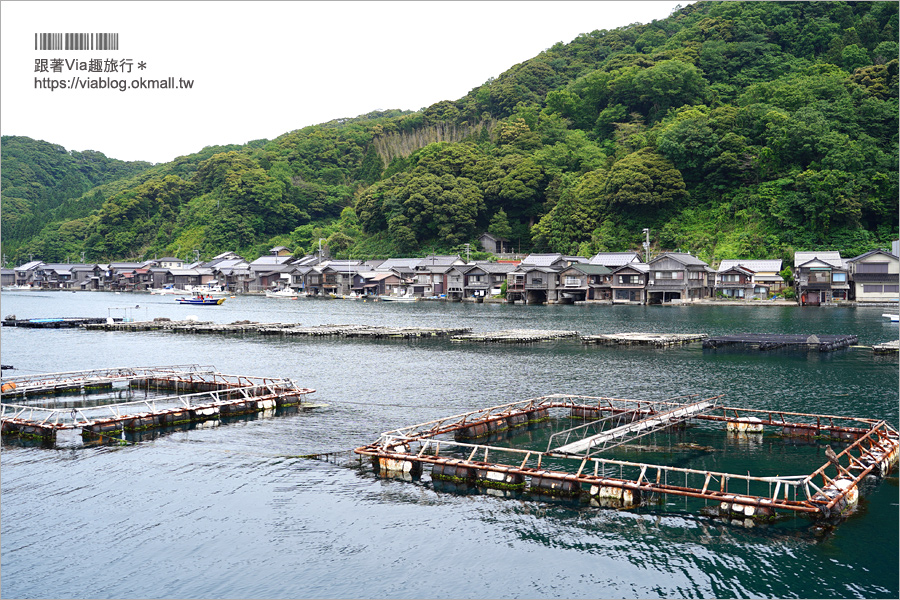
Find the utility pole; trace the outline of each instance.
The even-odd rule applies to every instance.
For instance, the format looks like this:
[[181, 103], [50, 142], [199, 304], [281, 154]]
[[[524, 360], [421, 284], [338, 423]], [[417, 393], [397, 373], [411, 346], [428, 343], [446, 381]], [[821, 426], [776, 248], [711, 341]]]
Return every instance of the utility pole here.
[[469, 263], [470, 244], [466, 242], [465, 246], [467, 259], [466, 258], [466, 263]]
[[645, 250], [645, 262], [649, 264], [649, 236], [650, 228], [644, 228], [642, 232], [646, 235], [644, 243], [643, 241], [643, 246]]

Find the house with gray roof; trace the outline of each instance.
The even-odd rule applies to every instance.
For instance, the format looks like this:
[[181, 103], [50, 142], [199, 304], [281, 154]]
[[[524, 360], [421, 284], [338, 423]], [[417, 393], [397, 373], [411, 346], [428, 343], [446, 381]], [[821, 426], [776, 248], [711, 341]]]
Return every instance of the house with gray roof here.
[[611, 301], [612, 270], [600, 264], [589, 264], [575, 263], [559, 272], [559, 287], [562, 301]]
[[462, 296], [468, 298], [474, 298], [480, 301], [487, 297], [500, 294], [503, 282], [507, 281], [507, 274], [517, 269], [516, 265], [509, 263], [491, 263], [485, 262], [459, 267], [463, 274], [462, 291]]
[[649, 268], [649, 264], [633, 262], [623, 265], [612, 270], [612, 280], [610, 286], [613, 304], [642, 304], [646, 303], [647, 280]]
[[37, 269], [44, 264], [41, 260], [30, 261], [14, 268], [16, 285], [23, 286], [33, 286], [35, 283], [34, 279]]
[[845, 261], [849, 265], [852, 287], [852, 296], [858, 303], [888, 303], [897, 304], [900, 300], [900, 257], [882, 250], [874, 250]]
[[479, 236], [478, 241], [482, 251], [494, 254], [511, 254], [513, 250], [512, 242], [506, 238], [486, 232]]
[[567, 265], [556, 268], [549, 266], [541, 266], [525, 264], [524, 260], [517, 268], [507, 274], [507, 302], [513, 302], [522, 301], [526, 304], [556, 303], [560, 300], [558, 286], [560, 269]]
[[[785, 282], [780, 273], [782, 269], [782, 263], [781, 259], [765, 260], [726, 259], [721, 261], [715, 275], [715, 294], [721, 291], [724, 296], [748, 298], [766, 298], [770, 292], [779, 292], [784, 288]], [[741, 269], [735, 272], [734, 268]], [[742, 292], [738, 293], [739, 288]]]
[[666, 252], [655, 257], [647, 263], [649, 267], [647, 285], [647, 303], [689, 302], [711, 297], [714, 283], [710, 278], [711, 270], [707, 263], [688, 253]]
[[816, 306], [849, 299], [849, 268], [837, 251], [801, 251], [795, 253], [793, 267], [797, 299], [801, 306], [811, 305]]

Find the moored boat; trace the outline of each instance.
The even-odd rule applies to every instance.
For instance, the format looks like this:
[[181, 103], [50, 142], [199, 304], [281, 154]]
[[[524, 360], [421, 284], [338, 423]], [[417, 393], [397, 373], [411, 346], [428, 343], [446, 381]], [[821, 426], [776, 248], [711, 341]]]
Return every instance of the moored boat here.
[[214, 298], [203, 294], [195, 293], [193, 297], [187, 298], [183, 297], [175, 299], [179, 304], [183, 304], [205, 306], [214, 306], [223, 304], [225, 300], [225, 297]]
[[297, 292], [290, 288], [285, 288], [275, 291], [267, 290], [265, 294], [267, 298], [296, 299], [301, 297], [305, 297], [306, 293]]
[[892, 322], [900, 322], [900, 314], [895, 314], [885, 313], [881, 316], [888, 319]]
[[415, 296], [410, 294], [404, 295], [382, 295], [377, 298], [382, 301], [403, 302], [415, 302], [419, 299]]
[[163, 288], [152, 288], [149, 290], [152, 295], [173, 295], [182, 294], [186, 291], [184, 290], [177, 289], [170, 285]]

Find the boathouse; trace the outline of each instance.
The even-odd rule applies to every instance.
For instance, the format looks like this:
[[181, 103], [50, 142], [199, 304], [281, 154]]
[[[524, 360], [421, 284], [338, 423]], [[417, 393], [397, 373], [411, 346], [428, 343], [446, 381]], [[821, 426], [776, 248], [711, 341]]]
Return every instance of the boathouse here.
[[[728, 293], [729, 289], [735, 290], [739, 288], [744, 288], [744, 295], [739, 297], [749, 298], [753, 297], [766, 298], [769, 292], [780, 292], [784, 287], [784, 281], [780, 273], [782, 266], [782, 260], [759, 260], [725, 259], [720, 264], [716, 275], [715, 292], [722, 291], [724, 296], [735, 297], [735, 293]], [[732, 270], [736, 267], [750, 272], [749, 282], [752, 286], [742, 285], [739, 277], [737, 281], [732, 277], [726, 280], [725, 275], [736, 275]]]
[[798, 301], [801, 306], [810, 305], [815, 306], [823, 304], [829, 304], [836, 300], [847, 300], [849, 291], [849, 271], [838, 251], [821, 251], [807, 252], [803, 251], [794, 253], [794, 276]]
[[593, 301], [610, 300], [612, 292], [611, 285], [613, 276], [612, 271], [603, 265], [595, 264], [579, 264], [572, 265], [560, 271], [560, 292], [562, 301]]
[[630, 263], [613, 270], [612, 281], [610, 286], [613, 304], [643, 304], [645, 300], [646, 283], [649, 267], [646, 263]]
[[708, 277], [709, 265], [695, 256], [685, 253], [664, 253], [649, 261], [649, 275], [647, 283], [647, 304], [677, 302], [688, 302], [711, 297], [711, 282]]

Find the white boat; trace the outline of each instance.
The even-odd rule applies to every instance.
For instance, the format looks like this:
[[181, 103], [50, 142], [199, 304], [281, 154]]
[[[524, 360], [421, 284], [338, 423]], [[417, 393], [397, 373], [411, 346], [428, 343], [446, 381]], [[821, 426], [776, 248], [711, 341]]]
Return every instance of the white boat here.
[[291, 288], [285, 288], [275, 291], [267, 290], [265, 293], [267, 298], [295, 299], [297, 299], [301, 297], [305, 297], [306, 294], [292, 290]]
[[900, 314], [895, 314], [885, 313], [881, 316], [888, 319], [892, 322], [900, 322]]
[[161, 288], [152, 288], [149, 290], [152, 295], [183, 295], [185, 291], [183, 290], [177, 289], [172, 286]]
[[227, 296], [231, 293], [217, 285], [207, 284], [209, 285], [198, 285], [194, 286], [190, 285], [186, 285], [184, 291], [188, 293], [197, 294], [202, 294], [206, 296]]
[[406, 294], [404, 295], [382, 295], [377, 298], [381, 301], [402, 302], [416, 302], [419, 298], [415, 296], [410, 294]]
[[12, 285], [10, 286], [3, 286], [2, 289], [4, 291], [30, 291], [41, 288], [34, 287], [27, 285]]

